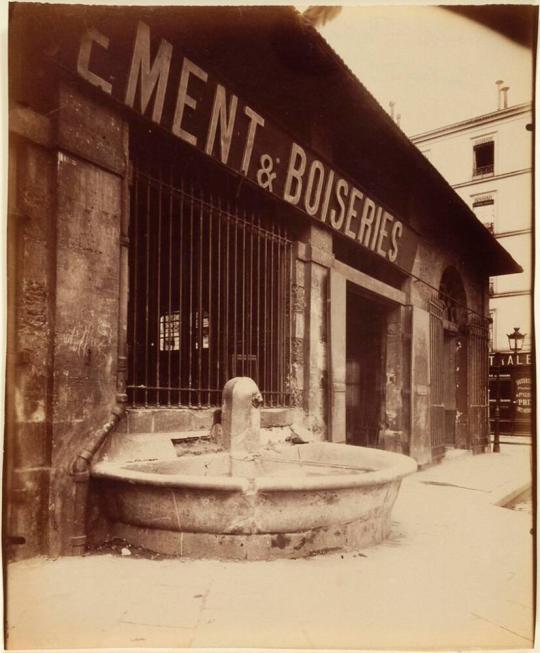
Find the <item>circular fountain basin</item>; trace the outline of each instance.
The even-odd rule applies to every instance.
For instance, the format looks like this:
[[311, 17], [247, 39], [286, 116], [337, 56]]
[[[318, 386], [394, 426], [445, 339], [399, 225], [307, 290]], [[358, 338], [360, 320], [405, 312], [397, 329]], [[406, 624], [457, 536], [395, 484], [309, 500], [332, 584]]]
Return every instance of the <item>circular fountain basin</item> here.
[[332, 443], [311, 443], [263, 450], [253, 455], [231, 452], [186, 456], [171, 460], [136, 462], [100, 462], [94, 465], [92, 475], [98, 485], [105, 511], [112, 524], [113, 534], [131, 543], [165, 554], [192, 557], [210, 557], [240, 559], [269, 559], [279, 557], [300, 557], [345, 548], [358, 549], [381, 541], [389, 532], [391, 510], [397, 496], [402, 478], [416, 470], [416, 462], [409, 457], [380, 450]]

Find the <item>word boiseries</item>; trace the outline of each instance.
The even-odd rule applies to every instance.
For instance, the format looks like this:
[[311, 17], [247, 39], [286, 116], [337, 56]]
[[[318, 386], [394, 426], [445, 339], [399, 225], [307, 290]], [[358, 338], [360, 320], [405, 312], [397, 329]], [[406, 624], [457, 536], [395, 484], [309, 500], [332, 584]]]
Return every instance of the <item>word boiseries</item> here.
[[[186, 56], [174, 60], [172, 44], [162, 38], [152, 61], [150, 27], [140, 20], [136, 28], [130, 66], [126, 68], [123, 83], [114, 75], [107, 75], [107, 67], [103, 63], [103, 54], [109, 52], [110, 38], [95, 28], [88, 29], [81, 38], [77, 61], [77, 72], [80, 77], [139, 113], [150, 117], [153, 122], [167, 129], [177, 137], [254, 182], [267, 191], [301, 210], [310, 217], [328, 225], [377, 255], [401, 267], [410, 268], [415, 239], [411, 230], [344, 176], [336, 172], [300, 145], [287, 137], [250, 106], [242, 101]], [[171, 88], [172, 69], [178, 68], [178, 84]]]

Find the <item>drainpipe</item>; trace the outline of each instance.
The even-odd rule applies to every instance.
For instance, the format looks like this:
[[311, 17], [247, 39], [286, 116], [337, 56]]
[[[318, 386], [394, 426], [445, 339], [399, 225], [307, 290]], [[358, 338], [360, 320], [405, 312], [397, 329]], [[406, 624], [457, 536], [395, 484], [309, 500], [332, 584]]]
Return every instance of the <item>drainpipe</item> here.
[[128, 265], [129, 247], [129, 203], [130, 193], [129, 188], [132, 173], [129, 161], [129, 126], [123, 124], [123, 148], [125, 159], [125, 169], [122, 181], [122, 204], [120, 224], [120, 233], [118, 305], [118, 337], [116, 387], [116, 401], [108, 421], [90, 436], [84, 447], [76, 456], [70, 467], [70, 473], [74, 481], [73, 535], [70, 539], [72, 555], [81, 555], [85, 552], [86, 540], [86, 512], [90, 473], [90, 465], [93, 457], [105, 439], [115, 427], [127, 409], [126, 385], [127, 381], [127, 317], [129, 282], [129, 269]]
[[93, 457], [107, 436], [116, 426], [126, 409], [125, 405], [116, 404], [111, 413], [110, 419], [90, 437], [84, 448], [78, 453], [71, 466], [70, 473], [74, 482], [73, 534], [70, 539], [71, 547], [71, 555], [84, 555], [86, 544], [86, 512], [90, 475], [90, 465]]

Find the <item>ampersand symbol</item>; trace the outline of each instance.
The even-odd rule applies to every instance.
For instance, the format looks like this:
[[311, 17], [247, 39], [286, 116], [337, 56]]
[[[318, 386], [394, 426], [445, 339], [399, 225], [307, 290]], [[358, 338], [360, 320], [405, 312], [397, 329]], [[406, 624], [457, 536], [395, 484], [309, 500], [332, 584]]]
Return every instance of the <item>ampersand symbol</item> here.
[[265, 154], [260, 157], [260, 164], [261, 168], [257, 171], [257, 182], [262, 188], [267, 189], [271, 192], [273, 191], [272, 185], [273, 181], [277, 175], [277, 173], [272, 172], [273, 166], [273, 161], [270, 155]]

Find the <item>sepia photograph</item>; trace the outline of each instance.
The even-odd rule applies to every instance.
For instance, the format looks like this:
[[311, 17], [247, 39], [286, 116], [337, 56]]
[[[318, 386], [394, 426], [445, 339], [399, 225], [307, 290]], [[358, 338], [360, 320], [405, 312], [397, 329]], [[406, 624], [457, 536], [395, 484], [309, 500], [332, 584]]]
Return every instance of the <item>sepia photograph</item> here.
[[534, 203], [535, 75], [538, 19], [537, 4], [239, 4], [127, 3], [7, 2], [5, 295], [6, 327], [2, 544], [5, 650], [336, 650], [373, 651], [531, 650], [535, 644], [535, 508]]

